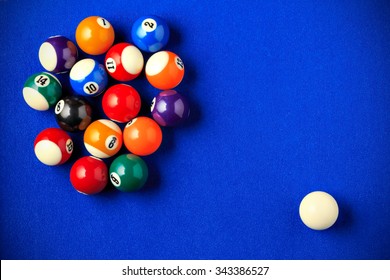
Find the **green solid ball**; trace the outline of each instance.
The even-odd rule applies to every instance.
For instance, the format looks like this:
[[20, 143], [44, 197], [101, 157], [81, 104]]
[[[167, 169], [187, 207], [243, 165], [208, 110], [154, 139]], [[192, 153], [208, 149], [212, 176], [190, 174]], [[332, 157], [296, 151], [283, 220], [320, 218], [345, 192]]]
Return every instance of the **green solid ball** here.
[[143, 159], [138, 156], [131, 154], [125, 154], [117, 157], [111, 164], [109, 170], [111, 184], [119, 190], [125, 192], [130, 192], [139, 190], [143, 187], [148, 177], [148, 169], [146, 164]]
[[23, 91], [23, 95], [24, 99], [29, 106], [34, 109], [40, 111], [45, 111], [56, 104], [60, 98], [62, 94], [62, 87], [60, 81], [53, 75], [49, 73], [45, 72], [35, 74], [31, 75], [27, 80], [24, 85]]

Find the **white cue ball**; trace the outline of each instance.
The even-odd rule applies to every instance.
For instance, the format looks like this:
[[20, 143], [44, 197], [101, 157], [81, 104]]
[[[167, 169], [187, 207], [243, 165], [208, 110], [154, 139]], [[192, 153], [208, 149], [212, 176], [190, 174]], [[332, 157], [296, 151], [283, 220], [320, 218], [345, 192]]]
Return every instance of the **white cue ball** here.
[[323, 230], [327, 229], [333, 225], [336, 221], [338, 217], [339, 212], [339, 208], [337, 203], [335, 199], [329, 194], [325, 192], [321, 191], [315, 191], [306, 195], [302, 200], [300, 204], [299, 210], [299, 214], [302, 221], [306, 226], [314, 230]]

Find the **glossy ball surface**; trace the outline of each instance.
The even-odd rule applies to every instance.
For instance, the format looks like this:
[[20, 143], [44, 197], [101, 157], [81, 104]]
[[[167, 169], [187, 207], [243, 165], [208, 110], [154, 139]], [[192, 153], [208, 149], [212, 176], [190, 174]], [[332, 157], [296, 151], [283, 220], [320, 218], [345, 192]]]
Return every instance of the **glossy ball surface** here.
[[140, 111], [141, 105], [141, 99], [139, 94], [136, 89], [129, 85], [123, 84], [116, 84], [107, 89], [103, 96], [102, 101], [102, 106], [103, 110], [107, 117], [114, 121], [122, 123], [127, 122], [136, 117]]
[[55, 105], [60, 98], [62, 94], [62, 87], [60, 81], [53, 75], [49, 73], [45, 72], [41, 72], [36, 74], [31, 75], [26, 81], [23, 88], [23, 96], [26, 103], [32, 108], [39, 111], [46, 111], [51, 107]]
[[57, 128], [47, 128], [39, 133], [35, 139], [34, 144], [34, 150], [35, 154], [39, 161], [46, 165], [52, 166], [64, 164], [70, 157], [73, 151], [73, 142], [69, 135], [61, 129]]
[[77, 160], [73, 165], [70, 171], [70, 180], [73, 187], [79, 192], [84, 194], [89, 195], [95, 194], [101, 192], [106, 186], [108, 182], [108, 169], [106, 165], [102, 160], [95, 157], [90, 156], [86, 156]]
[[76, 93], [81, 95], [88, 96], [97, 96], [103, 92], [107, 86], [108, 81], [108, 77], [103, 65], [99, 64], [96, 60], [90, 58], [86, 58], [77, 62], [73, 67], [70, 72], [69, 78], [71, 86]]
[[76, 45], [70, 40], [63, 36], [59, 35], [50, 37], [40, 46], [39, 53], [39, 60], [41, 64], [45, 70], [55, 73], [61, 73], [69, 71], [73, 66], [76, 62], [78, 58], [78, 51]]
[[157, 16], [151, 15], [149, 16], [144, 16], [137, 19], [133, 24], [131, 34], [133, 43], [142, 50], [146, 52], [156, 52], [162, 49], [167, 43], [170, 35], [170, 31], [166, 21]]
[[134, 79], [139, 76], [144, 66], [144, 59], [142, 54], [140, 50], [135, 46], [131, 44], [127, 43], [120, 43], [111, 47], [107, 53], [105, 59], [105, 66], [107, 71], [110, 76], [116, 80], [121, 81], [129, 81]]
[[149, 155], [153, 153], [160, 147], [162, 140], [162, 132], [160, 127], [153, 119], [146, 117], [141, 116], [134, 119], [127, 124], [123, 132], [124, 143], [127, 149], [132, 153], [136, 155], [143, 156]]
[[122, 136], [122, 132], [119, 126], [112, 121], [104, 119], [100, 119], [93, 122], [89, 125], [85, 131], [84, 136], [84, 144], [88, 152], [92, 155], [99, 158], [108, 158], [115, 155], [120, 149], [122, 145], [123, 141]]
[[338, 217], [339, 211], [338, 205], [335, 199], [329, 194], [325, 192], [321, 191], [315, 191], [306, 195], [302, 200], [300, 204], [299, 210], [299, 214], [302, 221], [305, 225], [312, 229], [317, 230], [324, 230], [330, 228], [336, 221]]
[[131, 154], [125, 154], [118, 157], [111, 163], [109, 171], [110, 180], [113, 186], [114, 186], [119, 190], [125, 192], [129, 192], [138, 190], [142, 188], [147, 180], [148, 176], [148, 169], [146, 164], [143, 159], [135, 155]]
[[152, 55], [148, 60], [145, 67], [145, 71], [146, 77], [150, 84], [156, 88], [162, 90], [166, 90], [171, 89], [175, 87], [180, 84], [184, 76], [185, 69], [182, 61], [179, 56], [172, 52], [168, 51], [161, 51]]
[[190, 111], [189, 103], [185, 97], [174, 90], [168, 90], [159, 93], [152, 101], [151, 109], [151, 113], [153, 118], [159, 125], [164, 126], [176, 126], [181, 124], [189, 117]]
[[93, 55], [99, 55], [105, 53], [112, 45], [114, 41], [115, 37], [115, 33], [113, 28], [109, 21], [102, 17], [96, 16], [90, 16], [81, 21], [77, 27], [75, 35], [77, 43], [81, 50], [88, 54]]
[[85, 130], [91, 122], [92, 118], [92, 108], [88, 102], [83, 97], [79, 96], [67, 96], [57, 102], [56, 106], [54, 107], [55, 117], [58, 124], [61, 128], [69, 132], [75, 132]]

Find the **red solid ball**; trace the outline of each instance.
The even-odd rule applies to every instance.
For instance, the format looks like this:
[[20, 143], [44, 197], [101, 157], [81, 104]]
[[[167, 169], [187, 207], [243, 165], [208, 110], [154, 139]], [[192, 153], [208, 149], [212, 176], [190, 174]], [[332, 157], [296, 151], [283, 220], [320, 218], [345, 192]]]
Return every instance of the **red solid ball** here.
[[102, 104], [103, 110], [107, 117], [114, 121], [122, 123], [127, 122], [131, 120], [137, 116], [140, 110], [141, 106], [141, 99], [139, 94], [136, 89], [129, 85], [123, 84], [117, 84], [110, 87], [105, 93], [102, 100]]
[[101, 192], [106, 186], [108, 182], [108, 169], [105, 163], [101, 160], [95, 157], [90, 156], [86, 156], [77, 160], [73, 165], [70, 172], [70, 179], [71, 183], [75, 189], [79, 192], [84, 194], [89, 195], [95, 194]]

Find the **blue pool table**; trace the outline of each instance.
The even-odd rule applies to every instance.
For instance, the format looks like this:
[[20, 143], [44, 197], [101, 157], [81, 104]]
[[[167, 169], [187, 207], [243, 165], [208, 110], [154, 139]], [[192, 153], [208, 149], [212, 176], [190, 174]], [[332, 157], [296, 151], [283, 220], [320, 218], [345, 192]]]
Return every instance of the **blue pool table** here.
[[[390, 259], [390, 2], [385, 0], [273, 1], [216, 1], [174, 0], [48, 1], [0, 0], [1, 51], [0, 138], [0, 259], [111, 259], [118, 260], [149, 259], [163, 260], [180, 259], [344, 260], [359, 259]], [[142, 157], [148, 166], [149, 176], [143, 190], [131, 193], [119, 192], [111, 183], [99, 194], [87, 196], [76, 192], [70, 182], [69, 173], [74, 161], [89, 154], [83, 144], [83, 132], [69, 133], [74, 142], [74, 151], [69, 161], [59, 166], [45, 166], [34, 155], [34, 139], [39, 132], [48, 127], [58, 127], [52, 109], [42, 112], [31, 109], [23, 99], [22, 91], [25, 81], [31, 74], [43, 71], [38, 58], [39, 46], [50, 36], [61, 34], [75, 42], [75, 30], [81, 19], [97, 14], [110, 21], [115, 31], [115, 43], [131, 42], [131, 26], [136, 19], [149, 13], [166, 19], [171, 31], [170, 38], [165, 48], [179, 54], [185, 65], [185, 77], [176, 89], [188, 98], [191, 108], [190, 118], [180, 127], [162, 127], [163, 137], [161, 146], [154, 154]], [[298, 209], [303, 196], [318, 189], [327, 192], [337, 200], [340, 216], [331, 228], [321, 231], [309, 229], [301, 221]], [[149, 85], [143, 72], [136, 80], [125, 82], [139, 91], [142, 101], [141, 115], [150, 117], [149, 103], [160, 91]], [[88, 98], [94, 109], [93, 120], [105, 118], [100, 96]], [[62, 84], [64, 96], [73, 94], [68, 73], [56, 75]], [[92, 56], [80, 51], [80, 58], [93, 57], [103, 64], [105, 55]], [[108, 167], [115, 157], [104, 160]], [[110, 77], [109, 86], [118, 83]], [[152, 55], [144, 52], [145, 61]], [[119, 154], [128, 153], [124, 146]]]

